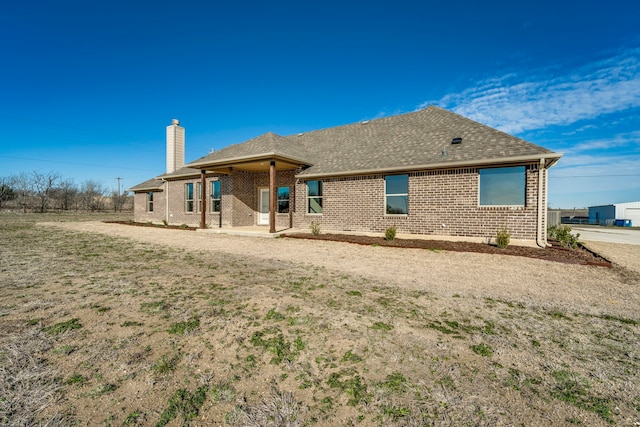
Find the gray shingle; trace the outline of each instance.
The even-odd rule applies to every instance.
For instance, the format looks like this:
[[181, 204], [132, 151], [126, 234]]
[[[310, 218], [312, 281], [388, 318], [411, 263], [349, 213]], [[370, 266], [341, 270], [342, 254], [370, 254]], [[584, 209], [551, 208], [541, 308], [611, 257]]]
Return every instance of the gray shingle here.
[[[430, 106], [419, 111], [368, 121], [283, 137], [272, 133], [267, 133], [242, 143], [229, 146], [195, 161], [187, 165], [196, 167], [219, 164], [235, 160], [256, 157], [278, 156], [294, 160], [308, 167], [299, 176], [319, 176], [342, 175], [394, 170], [411, 170], [448, 166], [498, 163], [505, 160], [523, 157], [539, 158], [543, 157], [560, 158], [559, 154], [435, 106]], [[450, 144], [453, 138], [462, 138], [462, 143], [455, 145]]]
[[134, 192], [144, 192], [156, 190], [161, 190], [163, 185], [163, 181], [159, 179], [153, 178], [151, 179], [127, 189], [127, 191]]

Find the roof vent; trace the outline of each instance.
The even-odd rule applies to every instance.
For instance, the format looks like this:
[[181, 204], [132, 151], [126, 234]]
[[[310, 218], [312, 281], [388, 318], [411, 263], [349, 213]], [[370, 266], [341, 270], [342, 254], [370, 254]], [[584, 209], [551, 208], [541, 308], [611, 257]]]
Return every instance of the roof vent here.
[[461, 137], [457, 137], [452, 139], [451, 144], [457, 145], [455, 144], [461, 144], [462, 140], [462, 138]]
[[360, 123], [363, 125], [368, 124], [370, 121], [369, 120], [365, 120]]

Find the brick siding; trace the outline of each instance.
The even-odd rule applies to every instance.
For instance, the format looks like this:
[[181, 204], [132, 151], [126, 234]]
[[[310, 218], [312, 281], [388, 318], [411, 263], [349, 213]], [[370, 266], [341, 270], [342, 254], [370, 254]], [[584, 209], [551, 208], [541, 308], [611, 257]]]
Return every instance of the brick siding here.
[[514, 239], [536, 240], [538, 177], [537, 165], [530, 165], [526, 168], [526, 194], [524, 207], [501, 207], [479, 206], [479, 168], [470, 168], [429, 171], [409, 173], [409, 215], [385, 215], [384, 175], [323, 179], [323, 215], [307, 215], [306, 210], [306, 181], [300, 180], [295, 187], [297, 195], [294, 216], [294, 227], [308, 229], [312, 221], [317, 221], [323, 231], [356, 231], [383, 232], [388, 226], [397, 225], [398, 233], [495, 238], [497, 229], [506, 227]]
[[[409, 215], [385, 215], [384, 175], [377, 175], [323, 179], [323, 215], [310, 215], [306, 213], [306, 181], [294, 177], [301, 170], [277, 171], [276, 186], [290, 186], [290, 213], [276, 214], [276, 227], [308, 229], [312, 221], [318, 221], [322, 231], [362, 231], [383, 233], [388, 226], [396, 225], [399, 233], [494, 238], [498, 229], [506, 227], [514, 239], [535, 240], [538, 203], [538, 164], [526, 165], [526, 194], [524, 207], [501, 207], [479, 206], [479, 168], [463, 168], [409, 173]], [[208, 175], [206, 193], [208, 227], [233, 227], [258, 225], [259, 188], [269, 188], [269, 172], [253, 173], [234, 169], [230, 175]], [[173, 225], [186, 224], [199, 227], [200, 213], [185, 213], [185, 182], [194, 183], [194, 196], [200, 177], [168, 181], [169, 223]], [[167, 191], [154, 192], [154, 213], [146, 212], [146, 193], [137, 193], [134, 197], [134, 217], [135, 221], [161, 223], [166, 218], [165, 207]], [[221, 182], [221, 214], [211, 212], [210, 182], [217, 179]], [[544, 169], [542, 187], [540, 192], [545, 213], [547, 196], [544, 192], [548, 175]], [[547, 225], [543, 214], [543, 231]]]

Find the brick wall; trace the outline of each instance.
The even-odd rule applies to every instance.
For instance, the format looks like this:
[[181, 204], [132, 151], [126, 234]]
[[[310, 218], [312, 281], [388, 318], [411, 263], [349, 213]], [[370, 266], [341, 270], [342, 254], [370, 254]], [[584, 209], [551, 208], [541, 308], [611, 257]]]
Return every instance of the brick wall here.
[[134, 193], [134, 221], [146, 223], [148, 222], [155, 223], [162, 223], [165, 218], [165, 194], [162, 190], [153, 192], [154, 197], [153, 208], [153, 212], [147, 212], [147, 193]]
[[495, 238], [496, 230], [506, 226], [514, 239], [534, 240], [536, 236], [538, 170], [535, 164], [526, 167], [526, 199], [524, 207], [479, 207], [479, 173], [477, 168], [469, 168], [409, 173], [409, 214], [405, 216], [385, 215], [384, 184], [384, 175], [323, 179], [323, 215], [306, 215], [306, 182], [300, 179], [296, 185], [296, 198], [294, 218], [294, 227], [307, 229], [312, 221], [318, 221], [322, 230], [383, 232], [389, 226], [396, 225], [399, 233]]
[[[207, 205], [206, 214], [208, 228], [250, 226], [257, 225], [257, 217], [259, 198], [259, 188], [269, 188], [269, 173], [252, 173], [238, 170], [234, 170], [231, 175], [207, 175], [205, 192]], [[199, 227], [201, 218], [197, 202], [195, 197], [198, 185], [201, 181], [199, 176], [186, 179], [167, 181], [168, 188], [166, 192], [154, 192], [154, 213], [146, 212], [146, 193], [135, 193], [134, 198], [134, 221], [160, 223], [166, 218], [166, 193], [169, 197], [168, 212], [168, 223], [172, 225], [179, 225], [184, 224]], [[276, 178], [276, 186], [290, 186], [292, 207], [295, 182], [294, 171], [277, 171]], [[221, 213], [211, 212], [211, 180], [219, 180], [221, 192]], [[194, 212], [185, 212], [185, 183], [193, 183], [194, 189]], [[291, 227], [291, 213], [276, 213], [276, 225], [279, 229]]]

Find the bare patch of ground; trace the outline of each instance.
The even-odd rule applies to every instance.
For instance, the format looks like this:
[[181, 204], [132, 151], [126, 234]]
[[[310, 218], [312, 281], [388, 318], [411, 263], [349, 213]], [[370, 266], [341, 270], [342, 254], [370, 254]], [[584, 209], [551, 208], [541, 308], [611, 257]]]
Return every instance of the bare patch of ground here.
[[[0, 217], [1, 234], [0, 361], [5, 376], [26, 385], [26, 379], [7, 363], [11, 355], [6, 348], [19, 335], [34, 343], [33, 358], [41, 369], [41, 384], [55, 384], [56, 399], [49, 399], [36, 418], [51, 425], [320, 425], [396, 426], [428, 425], [633, 425], [640, 422], [640, 350], [638, 274], [630, 265], [633, 259], [612, 257], [613, 268], [560, 263], [516, 256], [356, 245], [341, 242], [286, 239], [262, 239], [90, 222], [58, 222], [35, 226], [36, 218]], [[2, 424], [19, 425], [19, 413], [0, 406]]]

